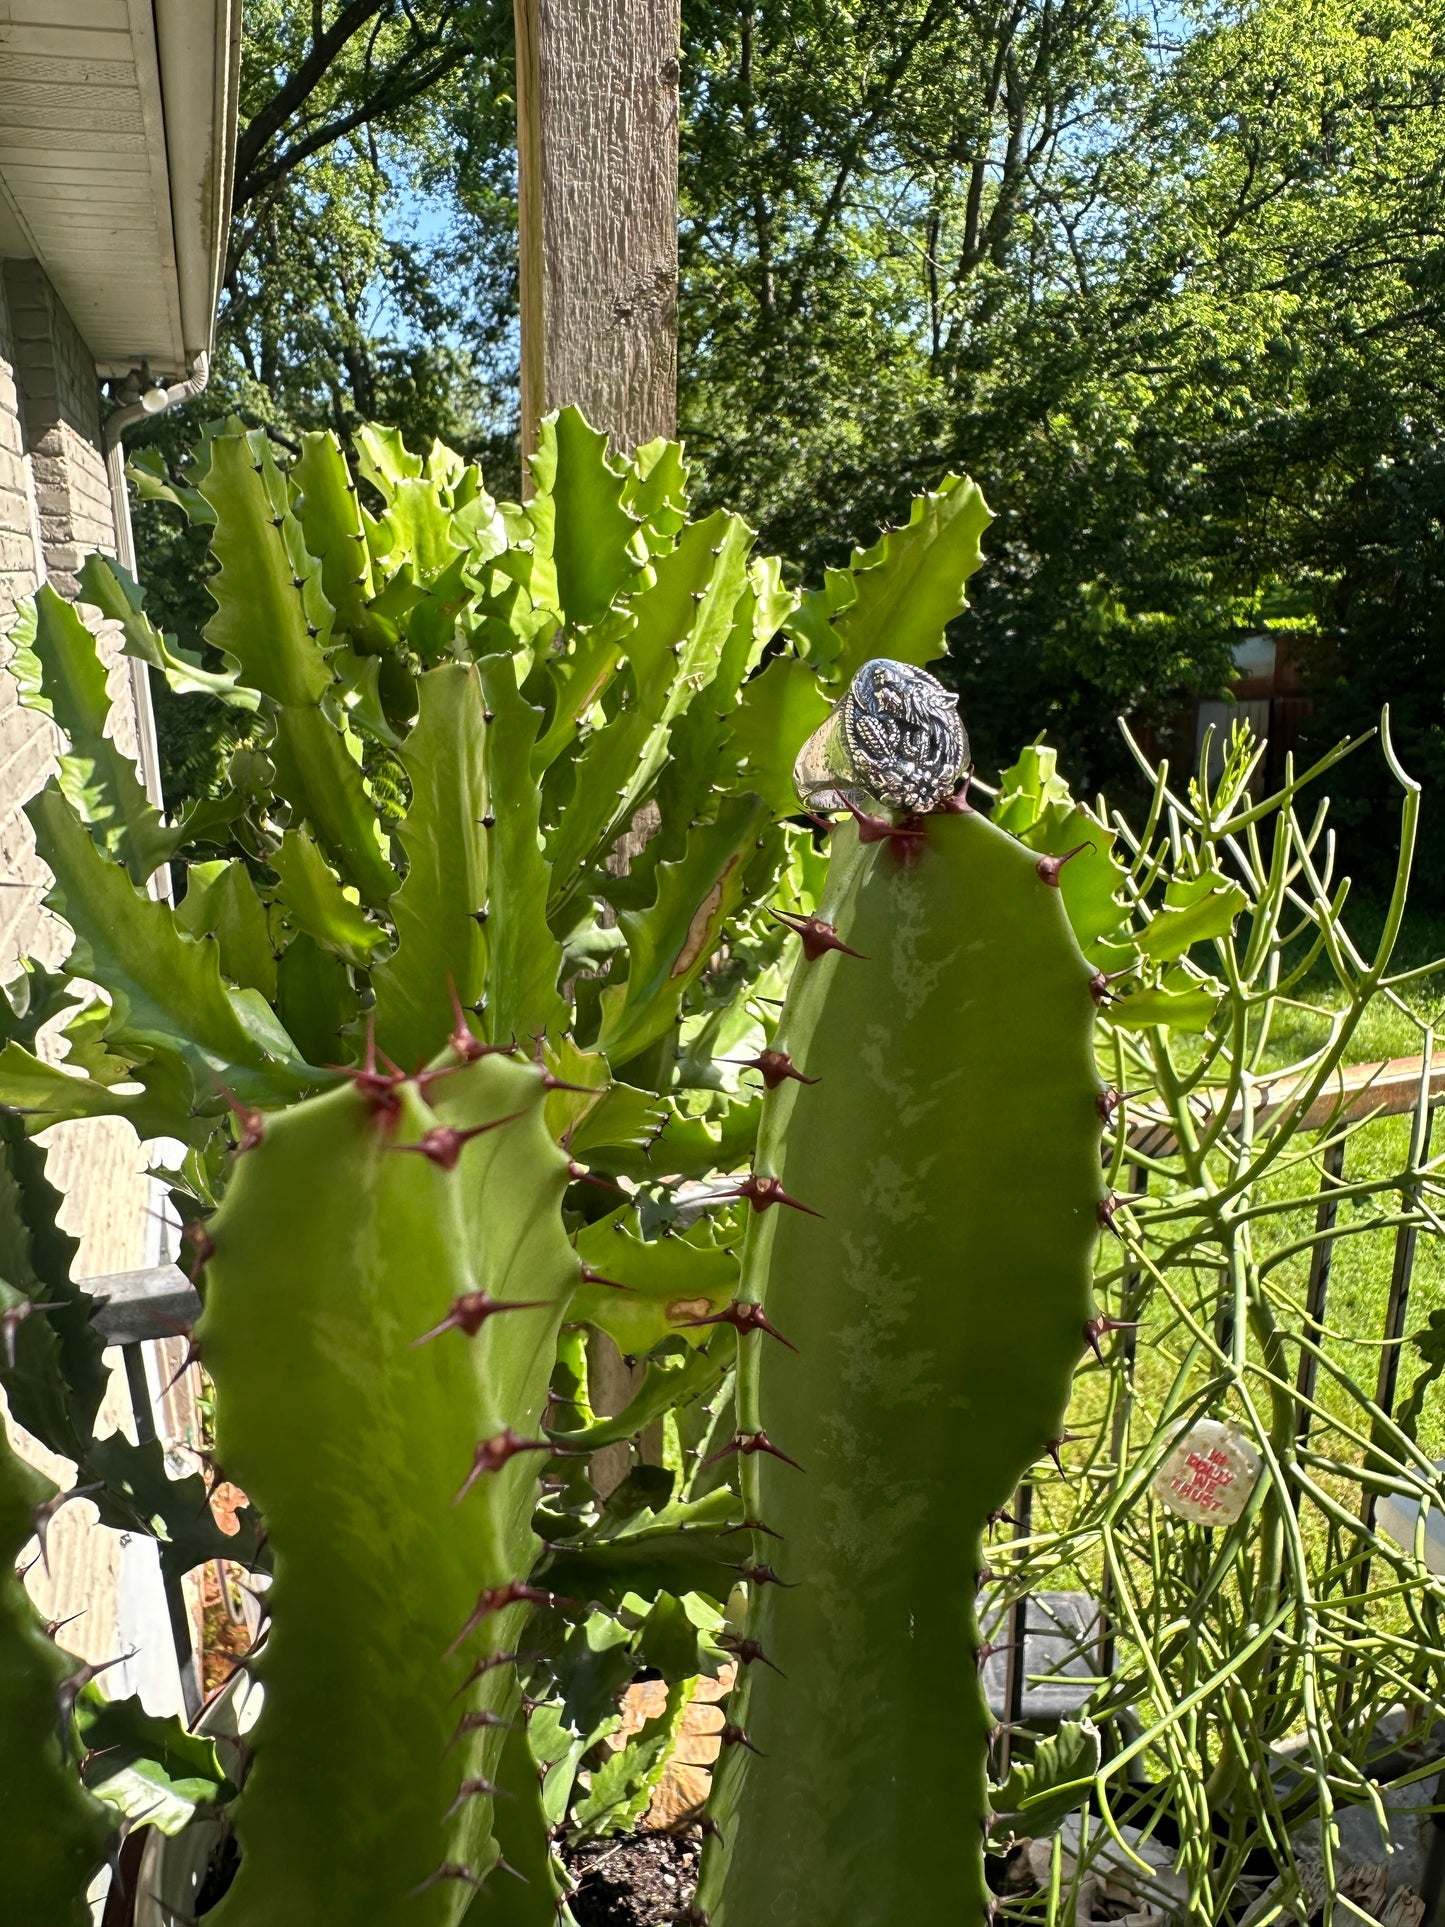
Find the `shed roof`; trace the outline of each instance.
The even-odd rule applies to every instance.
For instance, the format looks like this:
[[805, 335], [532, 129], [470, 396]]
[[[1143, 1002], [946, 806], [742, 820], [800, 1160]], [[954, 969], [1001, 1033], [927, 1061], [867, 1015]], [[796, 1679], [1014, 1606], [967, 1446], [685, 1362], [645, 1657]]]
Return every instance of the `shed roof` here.
[[231, 190], [240, 38], [241, 0], [0, 0], [0, 255], [38, 258], [104, 374], [121, 375], [144, 360], [158, 379], [187, 376], [198, 354], [211, 349]]

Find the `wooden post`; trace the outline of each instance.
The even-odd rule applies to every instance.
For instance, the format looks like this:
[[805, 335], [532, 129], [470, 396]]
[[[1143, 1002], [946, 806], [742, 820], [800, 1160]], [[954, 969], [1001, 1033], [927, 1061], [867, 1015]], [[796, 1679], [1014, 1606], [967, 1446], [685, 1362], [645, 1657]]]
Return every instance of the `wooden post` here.
[[514, 0], [517, 56], [519, 243], [521, 334], [521, 438], [524, 457], [535, 448], [538, 421], [549, 411], [573, 403], [625, 450], [676, 430], [677, 169], [680, 0]]

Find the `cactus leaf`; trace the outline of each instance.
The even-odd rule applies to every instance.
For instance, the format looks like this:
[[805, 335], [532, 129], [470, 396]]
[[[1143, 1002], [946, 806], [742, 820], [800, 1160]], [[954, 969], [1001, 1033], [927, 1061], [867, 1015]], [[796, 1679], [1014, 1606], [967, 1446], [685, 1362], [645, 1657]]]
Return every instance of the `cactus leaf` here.
[[638, 522], [623, 504], [628, 470], [608, 459], [606, 434], [593, 429], [577, 409], [569, 406], [540, 426], [538, 450], [529, 460], [538, 490], [531, 506], [537, 552], [550, 560], [556, 579], [557, 606], [572, 629], [595, 623], [641, 565], [635, 544]]
[[113, 1824], [109, 1811], [84, 1788], [68, 1753], [70, 1726], [57, 1700], [64, 1680], [80, 1671], [80, 1662], [60, 1653], [41, 1625], [13, 1566], [32, 1533], [32, 1512], [55, 1488], [15, 1455], [0, 1425], [0, 1736], [0, 1806], [5, 1813], [7, 1842], [5, 1889], [7, 1913], [17, 1922], [45, 1923], [47, 1927], [90, 1927], [86, 1888], [101, 1862]]
[[408, 857], [407, 875], [391, 906], [398, 948], [375, 972], [378, 1043], [405, 1067], [419, 1066], [439, 1051], [452, 1025], [449, 985], [465, 1007], [480, 1000], [486, 983], [487, 934], [475, 913], [488, 903], [489, 790], [485, 759], [487, 732], [481, 683], [474, 666], [448, 663], [420, 677], [418, 720], [399, 755], [411, 783], [411, 806], [398, 834]]
[[384, 648], [395, 642], [395, 632], [373, 615], [369, 607], [374, 588], [371, 556], [356, 491], [336, 437], [330, 431], [302, 433], [301, 452], [291, 472], [298, 491], [294, 508], [309, 553], [320, 562], [323, 590], [333, 610], [333, 634], [347, 634], [362, 649]]
[[780, 658], [769, 663], [746, 687], [731, 729], [728, 746], [738, 765], [739, 781], [766, 799], [775, 816], [795, 814], [799, 805], [793, 785], [793, 765], [804, 742], [825, 719], [831, 704], [811, 666], [795, 658]]
[[1156, 1026], [1172, 1028], [1185, 1033], [1200, 1033], [1207, 1029], [1225, 993], [1225, 986], [1213, 979], [1198, 979], [1177, 966], [1166, 972], [1160, 984], [1138, 989], [1119, 996], [1109, 1007], [1109, 1021], [1117, 1028], [1130, 1031], [1146, 1029]]
[[976, 483], [966, 477], [949, 475], [935, 491], [914, 498], [908, 524], [885, 534], [868, 551], [855, 551], [850, 565], [855, 595], [838, 609], [832, 626], [837, 653], [815, 665], [835, 683], [846, 684], [867, 659], [883, 656], [921, 666], [945, 654], [945, 627], [967, 607], [963, 584], [982, 565], [981, 537], [993, 518]]
[[123, 862], [133, 882], [142, 885], [175, 845], [141, 784], [135, 762], [105, 733], [111, 709], [106, 672], [94, 638], [72, 603], [66, 602], [47, 582], [17, 619], [11, 663], [25, 706], [51, 717], [66, 739], [60, 753], [60, 786], [108, 857]]
[[275, 897], [294, 926], [350, 963], [364, 967], [387, 937], [383, 927], [369, 920], [362, 909], [345, 894], [313, 839], [303, 830], [287, 829], [279, 846], [270, 854], [269, 863], [281, 880]]
[[87, 1761], [82, 1770], [83, 1782], [97, 1797], [122, 1814], [172, 1835], [188, 1824], [198, 1807], [219, 1805], [236, 1793], [220, 1766], [213, 1741], [188, 1731], [179, 1720], [147, 1714], [138, 1696], [110, 1701], [93, 1682], [79, 1693], [75, 1705], [76, 1732]]
[[222, 1076], [241, 1101], [275, 1104], [299, 1093], [311, 1080], [273, 1014], [254, 991], [228, 991], [221, 980], [218, 946], [209, 939], [197, 942], [182, 930], [168, 905], [140, 895], [121, 869], [106, 862], [65, 797], [47, 789], [25, 806], [36, 835], [37, 848], [56, 879], [45, 901], [75, 932], [72, 968], [107, 991], [113, 1005], [106, 1036], [122, 1046], [174, 1048], [185, 1060], [199, 1093], [209, 1095]]
[[517, 685], [514, 661], [509, 655], [486, 657], [478, 666], [487, 711], [486, 764], [490, 810], [496, 820], [487, 832], [489, 901], [486, 1027], [492, 1041], [525, 1040], [560, 1031], [566, 1014], [557, 988], [562, 949], [547, 927], [547, 902], [552, 875], [540, 841], [540, 796], [530, 771], [541, 712], [525, 701]]
[[737, 1566], [748, 1537], [738, 1530], [742, 1511], [735, 1495], [722, 1486], [697, 1500], [667, 1502], [621, 1515], [610, 1508], [582, 1544], [553, 1540], [538, 1575], [544, 1584], [566, 1594], [617, 1605], [631, 1590], [650, 1598], [665, 1590], [680, 1598], [695, 1593], [724, 1605], [737, 1583]]
[[152, 447], [138, 450], [130, 455], [126, 467], [127, 479], [136, 492], [137, 499], [146, 502], [161, 502], [181, 509], [192, 525], [212, 525], [215, 520], [215, 512], [195, 488], [173, 481], [167, 471], [164, 455], [160, 449]]
[[735, 912], [742, 898], [744, 874], [758, 837], [771, 818], [767, 803], [754, 795], [724, 799], [715, 821], [691, 832], [682, 859], [656, 866], [657, 898], [646, 910], [621, 912], [618, 921], [628, 940], [629, 968], [625, 984], [605, 988], [601, 998], [602, 1023], [598, 1044], [614, 1066], [623, 1066], [672, 1027], [683, 996], [714, 957], [723, 923]]
[[[468, 1897], [465, 1883], [431, 1879], [439, 1865], [459, 1864], [480, 1881], [497, 1859], [488, 1796], [454, 1804], [465, 1778], [492, 1778], [518, 1690], [509, 1666], [470, 1675], [476, 1657], [516, 1649], [530, 1589], [516, 1590], [532, 1564], [536, 1457], [520, 1453], [476, 1481], [458, 1512], [452, 1502], [478, 1444], [508, 1428], [534, 1438], [576, 1263], [560, 1226], [567, 1163], [544, 1129], [541, 1081], [533, 1067], [491, 1056], [430, 1086], [435, 1110], [405, 1081], [382, 1109], [349, 1085], [268, 1120], [264, 1140], [242, 1160], [211, 1226], [208, 1303], [199, 1333], [218, 1392], [218, 1454], [264, 1511], [276, 1560], [272, 1628], [260, 1666], [266, 1704], [256, 1731], [256, 1766], [235, 1807], [242, 1868], [215, 1916], [218, 1927], [299, 1927], [326, 1918], [358, 1927], [405, 1918], [426, 1927], [454, 1922]], [[538, 1303], [490, 1318], [473, 1338], [458, 1329], [416, 1345], [454, 1298], [473, 1290]], [[469, 1131], [510, 1118], [471, 1137], [452, 1166], [405, 1153], [433, 1129]], [[345, 1691], [346, 1679], [366, 1679], [364, 1695]]]
[[1014, 1763], [1005, 1779], [989, 1791], [996, 1835], [1046, 1838], [1057, 1830], [1063, 1820], [1088, 1802], [1102, 1752], [1098, 1727], [1086, 1722], [1062, 1722], [1056, 1734], [1036, 1741], [1031, 1759]]
[[257, 990], [269, 1003], [276, 995], [276, 960], [266, 912], [245, 863], [234, 860], [191, 864], [188, 869], [186, 894], [176, 908], [177, 923], [194, 938], [213, 936], [217, 941], [222, 972], [235, 986]]
[[[181, 649], [173, 638], [155, 628], [143, 611], [144, 590], [113, 558], [95, 553], [87, 558], [79, 574], [82, 599], [98, 607], [106, 618], [120, 623], [124, 639], [124, 653], [161, 672], [172, 692], [178, 695], [197, 693], [209, 695], [238, 708], [253, 711], [259, 706], [259, 693], [238, 684], [234, 667], [218, 671], [207, 669], [198, 653]], [[215, 520], [208, 510], [207, 520]]]
[[1166, 888], [1164, 903], [1157, 914], [1133, 940], [1141, 952], [1156, 963], [1180, 958], [1195, 944], [1226, 934], [1247, 905], [1244, 890], [1215, 870], [1193, 879], [1172, 881]]
[[716, 1225], [703, 1219], [681, 1234], [647, 1241], [630, 1229], [631, 1207], [624, 1207], [585, 1227], [578, 1235], [575, 1249], [584, 1266], [626, 1288], [583, 1282], [574, 1293], [569, 1315], [607, 1332], [624, 1354], [641, 1355], [684, 1326], [687, 1319], [718, 1309], [735, 1297], [740, 1276], [736, 1251]]

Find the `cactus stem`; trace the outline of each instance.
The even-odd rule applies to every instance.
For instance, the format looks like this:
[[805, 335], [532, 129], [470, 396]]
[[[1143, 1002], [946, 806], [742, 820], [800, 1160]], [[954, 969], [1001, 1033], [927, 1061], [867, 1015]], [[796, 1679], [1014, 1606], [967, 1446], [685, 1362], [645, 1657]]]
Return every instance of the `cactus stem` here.
[[1100, 1338], [1117, 1330], [1130, 1329], [1138, 1329], [1141, 1321], [1117, 1321], [1100, 1315], [1086, 1322], [1083, 1329], [1084, 1338], [1101, 1364], [1105, 1362], [1099, 1342]]
[[473, 1464], [466, 1479], [452, 1501], [454, 1505], [459, 1505], [483, 1476], [501, 1470], [513, 1457], [525, 1452], [553, 1450], [549, 1441], [523, 1439], [509, 1426], [491, 1438], [477, 1443]]
[[511, 1799], [515, 1797], [509, 1790], [484, 1777], [478, 1776], [463, 1780], [452, 1804], [443, 1817], [443, 1823], [451, 1819], [470, 1799], [480, 1796]]
[[758, 1585], [775, 1585], [785, 1590], [796, 1589], [797, 1582], [784, 1582], [770, 1564], [752, 1562], [730, 1566], [746, 1583]]
[[814, 916], [802, 916], [770, 909], [769, 915], [799, 936], [805, 958], [811, 963], [829, 951], [836, 951], [865, 960], [863, 954], [840, 940], [833, 924]]
[[19, 1327], [28, 1317], [37, 1312], [47, 1312], [64, 1308], [63, 1301], [40, 1302], [32, 1300], [23, 1300], [11, 1310], [0, 1316], [0, 1343], [3, 1347], [8, 1368], [13, 1370], [16, 1362], [16, 1335]]
[[724, 1747], [740, 1745], [761, 1757], [765, 1757], [751, 1740], [742, 1726], [727, 1720], [718, 1731], [717, 1736]]
[[489, 1709], [482, 1709], [463, 1713], [444, 1752], [448, 1752], [465, 1735], [484, 1728], [495, 1728], [513, 1732], [521, 1730], [519, 1723], [505, 1718]]
[[725, 1059], [720, 1061], [760, 1072], [767, 1089], [773, 1090], [787, 1078], [806, 1085], [816, 1085], [820, 1079], [808, 1077], [797, 1070], [787, 1052], [767, 1048], [752, 1059]]
[[763, 1451], [803, 1471], [799, 1463], [773, 1444], [764, 1429], [752, 1432], [737, 1432], [723, 1447], [703, 1461], [704, 1468], [718, 1462], [734, 1453], [744, 1457], [750, 1457]]
[[473, 1139], [516, 1120], [525, 1113], [518, 1111], [485, 1124], [462, 1129], [445, 1125], [432, 1126], [417, 1143], [386, 1146], [386, 1150], [419, 1153], [448, 1173], [455, 1169], [465, 1145]]
[[718, 1641], [727, 1650], [734, 1652], [742, 1666], [758, 1661], [766, 1666], [786, 1679], [786, 1675], [768, 1656], [757, 1640], [726, 1635]]
[[1037, 860], [1036, 869], [1039, 876], [1046, 885], [1056, 889], [1060, 888], [1061, 873], [1068, 862], [1085, 850], [1093, 850], [1097, 848], [1092, 840], [1086, 839], [1064, 854], [1055, 856], [1045, 855]]
[[411, 1348], [416, 1348], [450, 1330], [460, 1330], [473, 1338], [492, 1315], [513, 1310], [546, 1308], [548, 1301], [505, 1301], [496, 1299], [483, 1289], [460, 1295], [454, 1299], [448, 1315], [438, 1324], [411, 1342]]
[[700, 1327], [728, 1323], [741, 1334], [760, 1331], [772, 1336], [790, 1350], [796, 1351], [797, 1347], [780, 1333], [768, 1320], [761, 1304], [737, 1300], [723, 1310], [707, 1316], [695, 1317], [680, 1321], [684, 1327]]
[[435, 1871], [419, 1884], [405, 1893], [402, 1898], [416, 1898], [442, 1881], [459, 1880], [474, 1888], [480, 1889], [482, 1883], [478, 1876], [459, 1862], [442, 1862]]
[[512, 1581], [502, 1585], [484, 1588], [478, 1595], [476, 1605], [463, 1627], [444, 1653], [443, 1658], [451, 1658], [469, 1635], [489, 1617], [519, 1602], [543, 1604], [556, 1608], [570, 1603], [545, 1590], [533, 1587], [521, 1581]]

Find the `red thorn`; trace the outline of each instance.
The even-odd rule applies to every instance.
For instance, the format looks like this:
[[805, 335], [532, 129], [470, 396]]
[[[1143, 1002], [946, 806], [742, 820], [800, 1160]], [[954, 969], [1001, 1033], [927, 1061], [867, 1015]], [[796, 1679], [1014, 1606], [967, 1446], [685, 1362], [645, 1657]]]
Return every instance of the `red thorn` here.
[[766, 1048], [754, 1058], [745, 1060], [729, 1059], [723, 1061], [760, 1072], [767, 1089], [775, 1089], [787, 1078], [806, 1085], [815, 1085], [821, 1080], [805, 1076], [795, 1068], [788, 1053]]
[[449, 1172], [455, 1169], [465, 1145], [470, 1141], [521, 1117], [525, 1112], [519, 1111], [485, 1124], [462, 1129], [439, 1124], [430, 1128], [417, 1143], [385, 1146], [388, 1151], [419, 1153], [443, 1170]]
[[1035, 867], [1040, 878], [1049, 886], [1056, 889], [1060, 888], [1060, 878], [1064, 867], [1067, 863], [1086, 849], [1095, 850], [1096, 846], [1092, 840], [1085, 840], [1064, 854], [1057, 856], [1046, 855], [1039, 858]]
[[403, 1898], [416, 1897], [443, 1881], [459, 1880], [478, 1890], [483, 1884], [478, 1876], [461, 1863], [448, 1861], [440, 1864], [435, 1871], [419, 1884], [404, 1894]]
[[1006, 1523], [1019, 1530], [1021, 1521], [1005, 1508], [999, 1508], [988, 1515], [986, 1524], [990, 1527], [995, 1527], [1001, 1523]]
[[772, 1336], [791, 1350], [796, 1351], [797, 1347], [784, 1337], [768, 1320], [761, 1304], [737, 1300], [723, 1310], [710, 1315], [678, 1321], [683, 1328], [701, 1327], [720, 1324], [731, 1324], [741, 1335], [760, 1330]]
[[761, 1585], [775, 1585], [783, 1589], [795, 1589], [797, 1582], [784, 1582], [770, 1565], [765, 1563], [747, 1563], [733, 1566], [728, 1569], [735, 1570], [746, 1583]]
[[726, 1529], [719, 1535], [725, 1537], [743, 1531], [758, 1532], [781, 1542], [785, 1536], [758, 1520], [746, 1519]]
[[629, 1193], [622, 1187], [593, 1173], [575, 1159], [570, 1159], [568, 1165], [568, 1177], [570, 1182], [584, 1182], [624, 1197], [630, 1197]]
[[976, 1653], [976, 1662], [980, 1674], [989, 1660], [994, 1657], [1012, 1651], [1021, 1650], [1023, 1642], [995, 1643], [986, 1640], [980, 1643]]
[[815, 961], [829, 951], [838, 951], [865, 961], [864, 955], [841, 941], [833, 924], [813, 916], [802, 916], [780, 911], [769, 911], [771, 916], [800, 937], [805, 959]]
[[620, 1291], [633, 1292], [638, 1288], [606, 1277], [584, 1263], [581, 1267], [580, 1276], [583, 1283], [596, 1285]]
[[926, 827], [910, 818], [903, 825], [896, 825], [887, 819], [861, 811], [844, 797], [844, 804], [858, 826], [860, 843], [866, 844], [897, 839], [916, 839], [927, 835]]
[[474, 1337], [491, 1316], [512, 1310], [546, 1308], [550, 1301], [505, 1301], [494, 1299], [485, 1289], [456, 1296], [447, 1316], [438, 1324], [411, 1342], [411, 1348], [415, 1348], [452, 1329], [464, 1331], [468, 1337]]
[[483, 1475], [499, 1471], [514, 1457], [522, 1453], [536, 1451], [550, 1452], [551, 1446], [547, 1440], [528, 1440], [521, 1437], [509, 1425], [501, 1432], [477, 1445], [471, 1470], [452, 1503], [459, 1505]]
[[192, 1284], [196, 1282], [201, 1271], [215, 1254], [215, 1245], [205, 1228], [199, 1221], [192, 1221], [184, 1227], [181, 1233], [181, 1243], [190, 1245], [192, 1252], [192, 1265], [188, 1275]]
[[765, 1757], [750, 1739], [742, 1726], [733, 1722], [725, 1721], [721, 1728], [717, 1730], [717, 1736], [723, 1746], [741, 1745], [761, 1757]]
[[754, 1173], [737, 1184], [737, 1195], [749, 1199], [755, 1212], [762, 1212], [777, 1204], [782, 1204], [820, 1218], [824, 1215], [790, 1196], [784, 1189], [779, 1178]]
[[1089, 989], [1095, 1003], [1099, 1005], [1114, 999], [1110, 987], [1114, 982], [1133, 974], [1139, 967], [1137, 963], [1118, 971], [1106, 974], [1101, 969], [1095, 971], [1089, 982]]
[[65, 1617], [48, 1621], [45, 1627], [46, 1636], [53, 1641], [56, 1637], [59, 1631], [85, 1614], [87, 1608], [82, 1608]]
[[1061, 1476], [1066, 1475], [1061, 1456], [1061, 1449], [1063, 1445], [1077, 1441], [1085, 1435], [1066, 1432], [1047, 1442], [1047, 1451]]
[[462, 1629], [444, 1653], [443, 1658], [451, 1658], [468, 1636], [489, 1617], [521, 1602], [546, 1605], [554, 1608], [574, 1603], [545, 1590], [533, 1587], [521, 1581], [512, 1581], [502, 1585], [485, 1588], [479, 1593], [475, 1607]]
[[201, 1347], [199, 1341], [192, 1335], [187, 1341], [187, 1347], [185, 1356], [170, 1379], [163, 1388], [162, 1394], [169, 1392], [192, 1366], [201, 1363]]
[[49, 1499], [38, 1504], [33, 1510], [31, 1516], [32, 1531], [39, 1545], [41, 1563], [45, 1572], [49, 1575], [48, 1550], [48, 1533], [51, 1522], [60, 1509], [74, 1498], [89, 1495], [102, 1489], [103, 1481], [97, 1481], [82, 1485], [77, 1485], [56, 1493]]
[[511, 1732], [520, 1731], [518, 1723], [507, 1719], [489, 1709], [481, 1709], [463, 1713], [444, 1752], [448, 1752], [466, 1734], [483, 1729], [499, 1729]]
[[762, 1663], [786, 1679], [786, 1675], [767, 1655], [760, 1643], [753, 1639], [724, 1635], [719, 1642], [725, 1649], [734, 1652], [741, 1664], [746, 1665], [756, 1662]]
[[1118, 1321], [1105, 1317], [1099, 1316], [1086, 1321], [1083, 1328], [1084, 1338], [1101, 1364], [1105, 1362], [1099, 1342], [1100, 1338], [1118, 1330], [1139, 1328], [1140, 1321]]
[[727, 1444], [703, 1462], [704, 1467], [710, 1466], [735, 1452], [744, 1457], [749, 1457], [763, 1451], [803, 1471], [803, 1467], [773, 1444], [764, 1429], [749, 1433], [737, 1432]]
[[102, 1662], [84, 1664], [74, 1673], [61, 1680], [56, 1690], [57, 1701], [62, 1725], [68, 1725], [79, 1693], [102, 1673], [135, 1657], [137, 1649], [133, 1648], [129, 1651]]
[[255, 1148], [262, 1142], [264, 1131], [264, 1115], [260, 1110], [242, 1105], [225, 1085], [218, 1086], [222, 1096], [242, 1127], [241, 1134], [236, 1147], [238, 1155]]
[[1127, 1200], [1118, 1194], [1111, 1193], [1109, 1196], [1099, 1201], [1096, 1206], [1096, 1216], [1100, 1229], [1115, 1231], [1114, 1219], [1119, 1209]]
[[450, 1819], [471, 1799], [479, 1796], [511, 1799], [515, 1797], [510, 1791], [480, 1775], [462, 1780], [455, 1800], [443, 1816], [443, 1823]]
[[720, 1845], [725, 1845], [725, 1839], [722, 1830], [716, 1821], [710, 1815], [702, 1814], [695, 1817], [695, 1823], [699, 1831], [704, 1837], [716, 1839]]
[[[467, 1064], [491, 1055], [513, 1055], [517, 1047], [514, 1040], [505, 1044], [486, 1044], [475, 1036], [466, 1021], [466, 1012], [461, 1002], [453, 979], [448, 972], [447, 983], [455, 1024], [447, 1040], [448, 1047]], [[417, 1082], [422, 1083], [448, 1073], [443, 1070], [419, 1074]]]
[[350, 1079], [355, 1087], [368, 1101], [374, 1115], [392, 1115], [400, 1108], [399, 1086], [407, 1080], [398, 1069], [388, 1074], [377, 1070], [375, 1036], [375, 1011], [368, 1013], [365, 1051], [361, 1067], [330, 1066]]
[[20, 1325], [34, 1313], [65, 1309], [64, 1301], [52, 1301], [44, 1302], [24, 1299], [0, 1317], [0, 1342], [3, 1346], [8, 1367], [13, 1370], [15, 1366], [16, 1335]]
[[533, 1653], [525, 1653], [518, 1650], [484, 1656], [476, 1661], [465, 1680], [449, 1697], [453, 1701], [490, 1672], [508, 1665], [535, 1661], [540, 1655]]

